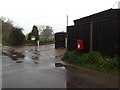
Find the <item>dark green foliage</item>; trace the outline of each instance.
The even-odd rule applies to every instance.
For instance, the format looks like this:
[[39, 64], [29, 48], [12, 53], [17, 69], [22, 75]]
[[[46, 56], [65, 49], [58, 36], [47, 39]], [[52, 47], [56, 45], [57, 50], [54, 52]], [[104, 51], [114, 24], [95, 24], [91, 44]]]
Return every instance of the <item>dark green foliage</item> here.
[[[35, 45], [37, 40], [39, 40], [39, 33], [37, 28], [38, 27], [34, 25], [31, 32], [28, 34], [27, 40], [27, 44], [31, 44]], [[30, 39], [33, 37], [35, 37], [35, 40], [33, 41]]]
[[32, 36], [35, 36], [35, 41], [39, 40], [39, 32], [37, 26], [34, 25], [31, 33]]
[[[38, 27], [37, 29], [37, 26], [34, 25], [32, 30], [27, 36], [27, 44], [30, 45], [36, 45], [37, 44], [36, 40], [37, 42], [39, 39], [40, 43], [40, 44], [44, 44], [54, 42], [54, 38], [52, 38], [53, 32], [52, 27], [48, 26], [42, 26]], [[34, 36], [36, 39], [33, 41], [30, 39]], [[39, 28], [39, 29], [41, 32], [40, 37], [39, 34], [38, 28]], [[40, 30], [40, 28], [41, 28], [41, 29]]]
[[27, 37], [27, 40], [30, 41], [32, 36], [32, 33], [30, 32]]
[[2, 22], [2, 45], [23, 45], [24, 43], [25, 37], [23, 33], [22, 32], [23, 29], [18, 27], [14, 27], [13, 22], [13, 21], [4, 17], [1, 17], [0, 19]]
[[78, 53], [78, 51], [70, 51], [72, 52], [68, 51], [67, 51], [62, 59], [64, 61], [66, 61], [70, 63], [76, 64], [87, 67], [101, 71], [114, 74], [118, 74], [119, 66], [120, 62], [120, 58], [118, 57], [110, 58], [112, 57], [104, 57], [98, 52], [92, 52], [81, 54]]
[[11, 31], [9, 35], [9, 44], [12, 45], [23, 45], [25, 40], [25, 35], [23, 34], [21, 29], [19, 28], [15, 28], [12, 30]]
[[9, 35], [3, 35], [2, 38], [2, 45], [9, 45], [9, 38], [10, 40]]
[[[34, 44], [35, 45], [37, 40], [39, 40], [39, 32], [37, 26], [34, 25], [31, 32], [28, 34], [27, 39], [27, 44]], [[35, 40], [33, 41], [30, 39], [33, 37], [35, 37]]]

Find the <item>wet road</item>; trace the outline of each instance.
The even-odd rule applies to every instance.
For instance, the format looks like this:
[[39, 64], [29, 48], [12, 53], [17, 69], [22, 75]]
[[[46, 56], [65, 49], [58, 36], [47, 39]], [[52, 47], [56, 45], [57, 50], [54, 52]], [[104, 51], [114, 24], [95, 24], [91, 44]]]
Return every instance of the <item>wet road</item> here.
[[[83, 67], [79, 67], [75, 65], [68, 65], [70, 66], [66, 67], [67, 73], [67, 79], [68, 77], [67, 82], [67, 88], [74, 88], [72, 87], [77, 88], [118, 88], [119, 86], [118, 76], [114, 76], [101, 72], [96, 71], [86, 68]], [[72, 75], [71, 73], [72, 71]]]
[[[18, 58], [18, 60], [22, 60], [22, 63], [17, 63], [15, 62], [17, 61], [13, 60], [7, 56], [3, 55], [2, 58], [3, 64], [2, 69], [3, 67], [3, 88], [118, 88], [118, 77], [99, 72], [85, 68], [63, 62], [60, 60], [62, 55], [65, 53], [66, 49], [59, 49], [55, 50], [54, 48], [54, 44], [50, 45], [44, 45], [40, 46], [40, 52], [37, 52], [36, 50], [37, 48], [32, 46], [28, 47], [27, 46], [23, 47], [14, 47], [14, 48], [18, 53], [18, 51], [25, 55], [25, 57], [23, 58]], [[55, 63], [59, 63], [57, 62], [61, 62], [67, 65], [66, 67], [57, 67], [56, 68]], [[12, 46], [11, 48], [13, 48]]]
[[[44, 45], [40, 47], [40, 52], [35, 51], [36, 47], [25, 47], [21, 49], [22, 48], [17, 48], [16, 50], [20, 52], [24, 53], [25, 57], [22, 63], [17, 63], [13, 60], [10, 60], [12, 59], [7, 57], [9, 56], [5, 56], [3, 55], [2, 59], [3, 67], [2, 65], [3, 71], [3, 88], [66, 88], [66, 71], [65, 67], [55, 67], [55, 62], [60, 62], [59, 56], [63, 54], [65, 51], [65, 49], [61, 49], [57, 50], [54, 49], [54, 44], [52, 45]], [[55, 58], [56, 55], [59, 58]]]

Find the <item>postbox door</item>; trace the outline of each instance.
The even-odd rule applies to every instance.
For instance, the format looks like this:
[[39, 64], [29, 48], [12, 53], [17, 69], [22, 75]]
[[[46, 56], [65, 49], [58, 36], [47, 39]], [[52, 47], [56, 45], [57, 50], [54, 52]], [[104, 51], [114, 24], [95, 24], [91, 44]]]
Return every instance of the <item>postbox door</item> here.
[[77, 48], [75, 49], [79, 50], [83, 50], [84, 48], [84, 40], [77, 40]]

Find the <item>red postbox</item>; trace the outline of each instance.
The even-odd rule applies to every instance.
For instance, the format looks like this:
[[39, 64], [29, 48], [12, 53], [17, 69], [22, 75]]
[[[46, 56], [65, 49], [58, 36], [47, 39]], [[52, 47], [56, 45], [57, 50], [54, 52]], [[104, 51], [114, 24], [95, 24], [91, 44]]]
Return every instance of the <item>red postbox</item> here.
[[77, 40], [77, 48], [75, 49], [79, 50], [83, 50], [84, 48], [84, 40]]

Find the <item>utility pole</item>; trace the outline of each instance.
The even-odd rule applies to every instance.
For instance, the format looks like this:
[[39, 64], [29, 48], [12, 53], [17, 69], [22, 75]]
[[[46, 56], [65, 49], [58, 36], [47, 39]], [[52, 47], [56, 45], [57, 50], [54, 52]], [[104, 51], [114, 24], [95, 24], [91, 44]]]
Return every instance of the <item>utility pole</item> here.
[[68, 22], [68, 14], [67, 17], [67, 21], [66, 32], [65, 44], [66, 49], [67, 47], [67, 40], [68, 36], [67, 32]]
[[120, 0], [118, 3], [118, 9], [120, 9]]
[[115, 3], [112, 7], [113, 8], [118, 2], [118, 10], [120, 8], [120, 4], [119, 6], [120, 0], [119, 0], [116, 2]]
[[68, 14], [67, 16], [67, 27], [68, 25]]

